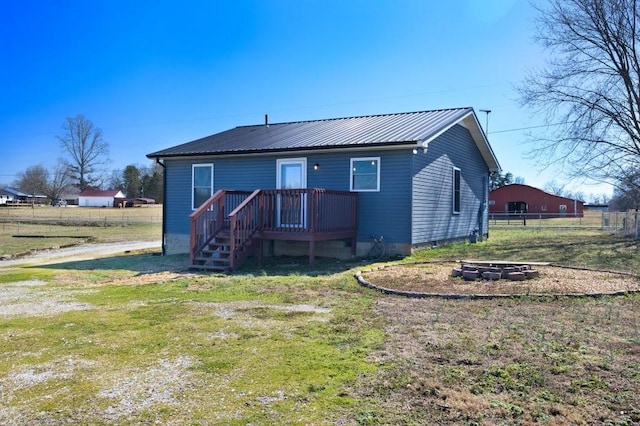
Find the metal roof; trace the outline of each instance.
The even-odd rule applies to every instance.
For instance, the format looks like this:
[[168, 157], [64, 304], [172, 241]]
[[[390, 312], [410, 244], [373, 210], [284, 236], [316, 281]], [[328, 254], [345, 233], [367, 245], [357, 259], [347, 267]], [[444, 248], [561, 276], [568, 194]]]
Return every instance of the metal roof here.
[[405, 144], [418, 144], [431, 140], [456, 124], [469, 125], [478, 129], [469, 129], [480, 149], [491, 168], [499, 168], [497, 162], [483, 132], [480, 128], [472, 108], [457, 108], [426, 111], [364, 116], [307, 121], [241, 126], [193, 141], [148, 154], [148, 158], [160, 158], [190, 156], [241, 154], [339, 148], [349, 148]]

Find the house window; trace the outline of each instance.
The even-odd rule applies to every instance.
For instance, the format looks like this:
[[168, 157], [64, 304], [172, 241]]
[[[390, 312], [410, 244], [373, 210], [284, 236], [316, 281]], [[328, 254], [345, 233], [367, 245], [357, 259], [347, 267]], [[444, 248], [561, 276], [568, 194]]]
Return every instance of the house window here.
[[461, 170], [458, 168], [454, 168], [453, 171], [453, 213], [456, 214], [460, 213], [461, 209]]
[[194, 164], [192, 167], [192, 209], [196, 209], [209, 199], [213, 193], [213, 164]]
[[380, 157], [370, 157], [366, 158], [351, 158], [350, 187], [350, 191], [371, 192], [379, 191], [380, 185]]

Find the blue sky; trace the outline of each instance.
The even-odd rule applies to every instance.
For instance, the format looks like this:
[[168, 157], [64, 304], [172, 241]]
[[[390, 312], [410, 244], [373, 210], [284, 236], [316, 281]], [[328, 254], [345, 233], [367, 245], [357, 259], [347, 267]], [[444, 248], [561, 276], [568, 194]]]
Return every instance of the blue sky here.
[[[540, 171], [536, 162], [523, 158], [528, 148], [524, 129], [540, 124], [518, 105], [515, 87], [531, 68], [544, 65], [542, 51], [532, 42], [535, 13], [526, 0], [462, 0], [454, 2], [427, 0], [366, 1], [360, 0], [181, 1], [143, 0], [79, 1], [55, 1], [3, 2], [0, 8], [0, 97], [0, 153], [0, 184], [12, 182], [16, 174], [35, 164], [53, 165], [63, 153], [55, 136], [60, 134], [65, 117], [83, 114], [102, 130], [110, 148], [110, 169], [122, 169], [129, 164], [148, 165], [145, 154], [237, 126], [262, 123], [267, 112], [271, 122], [280, 122], [470, 106], [474, 107], [483, 126], [487, 116], [478, 110], [489, 109], [489, 139], [504, 170], [524, 178], [527, 184], [542, 187], [551, 180], [561, 181], [555, 169]], [[587, 193], [610, 193], [609, 187], [586, 186], [573, 182], [567, 188]]]

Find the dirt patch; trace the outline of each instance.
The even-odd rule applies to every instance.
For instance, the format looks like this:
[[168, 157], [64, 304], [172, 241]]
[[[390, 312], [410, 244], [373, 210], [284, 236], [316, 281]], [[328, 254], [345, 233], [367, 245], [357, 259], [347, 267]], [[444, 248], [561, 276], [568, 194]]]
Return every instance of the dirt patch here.
[[75, 310], [86, 310], [94, 308], [91, 305], [75, 301], [74, 297], [81, 293], [86, 293], [91, 290], [64, 290], [43, 289], [39, 287], [47, 284], [41, 281], [32, 280], [11, 283], [0, 286], [0, 317], [7, 317], [23, 315], [37, 316], [52, 315]]
[[33, 387], [54, 384], [59, 381], [77, 380], [80, 376], [90, 376], [98, 389], [97, 393], [84, 410], [73, 413], [77, 418], [99, 416], [109, 423], [127, 422], [128, 417], [135, 415], [141, 411], [171, 407], [185, 404], [185, 394], [191, 378], [190, 369], [195, 363], [189, 356], [179, 355], [171, 359], [161, 358], [154, 361], [147, 366], [138, 368], [123, 368], [119, 366], [109, 366], [107, 375], [101, 372], [106, 368], [99, 362], [71, 356], [27, 367], [14, 371], [0, 379], [0, 391], [8, 403], [17, 404], [17, 407], [0, 409], [0, 424], [61, 424], [58, 416], [62, 411], [55, 413], [45, 411], [31, 412], [19, 401], [20, 394]]
[[610, 293], [640, 290], [640, 283], [636, 277], [623, 273], [597, 271], [551, 266], [535, 266], [541, 275], [536, 278], [524, 281], [511, 281], [507, 280], [491, 281], [485, 280], [467, 281], [460, 277], [456, 278], [451, 276], [452, 269], [461, 265], [455, 262], [409, 264], [388, 266], [379, 269], [361, 272], [362, 278], [373, 285], [383, 288], [401, 291], [422, 293], [479, 295], [484, 294], [494, 295], [501, 294], [513, 295], [518, 294], [581, 294]]

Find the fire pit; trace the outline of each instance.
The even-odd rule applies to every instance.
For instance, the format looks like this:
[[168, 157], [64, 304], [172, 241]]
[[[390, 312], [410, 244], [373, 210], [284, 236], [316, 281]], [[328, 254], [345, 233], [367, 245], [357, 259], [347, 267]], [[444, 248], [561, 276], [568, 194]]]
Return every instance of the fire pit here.
[[451, 276], [455, 278], [460, 277], [468, 281], [482, 280], [493, 281], [504, 279], [512, 281], [522, 281], [539, 277], [539, 271], [533, 268], [536, 266], [546, 266], [546, 263], [520, 263], [500, 261], [475, 261], [463, 260], [460, 267], [453, 268]]

